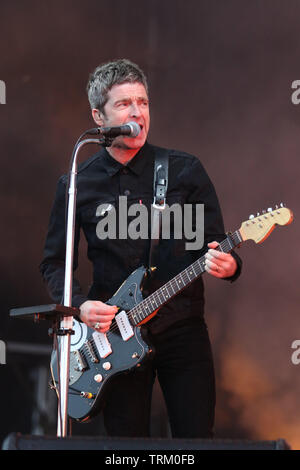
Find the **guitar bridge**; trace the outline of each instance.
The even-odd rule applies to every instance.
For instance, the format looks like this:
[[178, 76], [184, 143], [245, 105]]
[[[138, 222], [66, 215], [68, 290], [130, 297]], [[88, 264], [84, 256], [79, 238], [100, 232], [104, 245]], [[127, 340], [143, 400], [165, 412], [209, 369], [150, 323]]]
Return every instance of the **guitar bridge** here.
[[74, 366], [74, 370], [78, 371], [79, 372], [84, 372], [82, 371], [86, 370], [87, 366], [83, 357], [78, 350], [74, 351], [72, 353], [74, 360], [73, 364]]
[[99, 360], [97, 356], [95, 351], [94, 350], [93, 346], [90, 341], [86, 341], [84, 344], [86, 348], [86, 350], [89, 356], [92, 363], [99, 363]]

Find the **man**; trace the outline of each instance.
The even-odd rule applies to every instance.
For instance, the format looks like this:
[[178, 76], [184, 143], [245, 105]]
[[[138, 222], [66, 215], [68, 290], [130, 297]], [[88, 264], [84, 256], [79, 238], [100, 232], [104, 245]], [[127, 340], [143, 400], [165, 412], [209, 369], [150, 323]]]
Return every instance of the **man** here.
[[[141, 130], [137, 137], [120, 136], [114, 139], [110, 147], [102, 149], [78, 168], [76, 227], [74, 254], [74, 266], [76, 270], [80, 228], [88, 241], [88, 256], [93, 265], [93, 285], [86, 296], [75, 278], [73, 284], [73, 305], [80, 308], [80, 320], [103, 333], [107, 332], [117, 311], [116, 307], [105, 304], [132, 271], [149, 260], [150, 240], [141, 238], [137, 240], [99, 237], [97, 227], [102, 214], [97, 209], [102, 203], [115, 209], [117, 215], [119, 197], [126, 194], [128, 205], [140, 202], [150, 210], [153, 199], [153, 176], [154, 160], [160, 149], [149, 144], [147, 138], [150, 125], [148, 86], [145, 76], [138, 66], [125, 59], [100, 65], [91, 76], [87, 88], [94, 121], [99, 127], [118, 126], [134, 121], [139, 125]], [[210, 343], [204, 317], [204, 291], [201, 277], [159, 310], [158, 314], [143, 327], [155, 351], [154, 359], [140, 369], [116, 377], [107, 397], [103, 413], [106, 428], [109, 435], [120, 436], [148, 436], [150, 432], [150, 407], [153, 382], [157, 374], [166, 402], [173, 437], [190, 438], [204, 438], [213, 436], [215, 397], [214, 371]], [[233, 281], [240, 275], [241, 261], [236, 254], [226, 254], [216, 250], [218, 243], [225, 238], [222, 216], [214, 188], [203, 167], [197, 158], [182, 152], [168, 150], [169, 162], [167, 204], [185, 204], [204, 204], [204, 247], [200, 250], [186, 250], [184, 235], [181, 240], [175, 238], [173, 224], [170, 239], [161, 239], [154, 252], [156, 270], [150, 289], [155, 290], [189, 265], [209, 249], [206, 255], [206, 271], [213, 276]], [[65, 232], [64, 228], [66, 175], [59, 180], [47, 237], [41, 271], [54, 301], [61, 302], [64, 278]]]

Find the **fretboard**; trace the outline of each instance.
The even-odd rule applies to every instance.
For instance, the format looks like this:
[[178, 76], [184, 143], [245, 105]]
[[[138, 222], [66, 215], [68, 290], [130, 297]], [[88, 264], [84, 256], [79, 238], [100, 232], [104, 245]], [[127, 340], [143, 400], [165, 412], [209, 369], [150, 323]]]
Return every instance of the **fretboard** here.
[[[202, 275], [205, 271], [206, 260], [205, 259], [205, 254], [153, 293], [129, 311], [128, 316], [134, 325], [139, 324], [155, 311], [174, 297]], [[216, 250], [228, 253], [243, 241], [238, 229], [237, 231], [227, 236], [218, 246]]]

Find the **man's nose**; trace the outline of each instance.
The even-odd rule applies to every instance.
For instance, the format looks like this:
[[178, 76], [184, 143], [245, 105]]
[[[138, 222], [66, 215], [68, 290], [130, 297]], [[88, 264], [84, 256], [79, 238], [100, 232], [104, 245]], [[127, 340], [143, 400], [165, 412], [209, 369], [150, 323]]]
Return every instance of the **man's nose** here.
[[131, 104], [130, 113], [131, 117], [137, 117], [141, 116], [141, 112], [140, 107], [137, 103], [133, 103]]

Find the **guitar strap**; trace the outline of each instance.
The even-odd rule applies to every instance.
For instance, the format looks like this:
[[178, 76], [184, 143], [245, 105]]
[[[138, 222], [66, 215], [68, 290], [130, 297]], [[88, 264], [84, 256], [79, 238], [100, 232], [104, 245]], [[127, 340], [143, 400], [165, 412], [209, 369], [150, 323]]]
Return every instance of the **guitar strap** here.
[[153, 252], [156, 246], [158, 245], [161, 233], [161, 226], [162, 212], [165, 208], [166, 204], [166, 197], [168, 185], [168, 173], [169, 155], [167, 149], [158, 149], [155, 156], [153, 184], [153, 203], [151, 207], [151, 234], [149, 258], [149, 262], [148, 266], [151, 270], [152, 264]]

